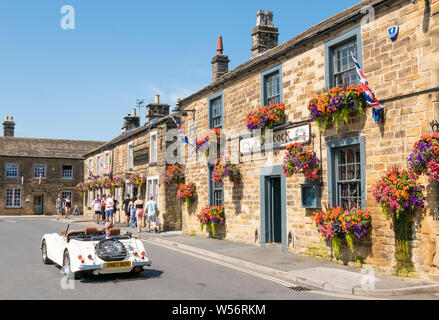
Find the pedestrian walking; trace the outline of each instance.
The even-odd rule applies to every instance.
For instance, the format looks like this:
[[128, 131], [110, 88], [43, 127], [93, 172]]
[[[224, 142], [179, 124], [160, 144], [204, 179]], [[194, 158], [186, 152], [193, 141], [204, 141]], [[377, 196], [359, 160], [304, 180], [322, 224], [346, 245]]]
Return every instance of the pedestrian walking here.
[[111, 193], [109, 194], [108, 194], [105, 203], [106, 201], [106, 212], [105, 210], [106, 221], [109, 222], [113, 223], [114, 213], [114, 201]]
[[71, 210], [72, 202], [70, 196], [67, 196], [67, 199], [65, 201], [66, 219], [69, 219], [69, 215]]
[[106, 194], [103, 194], [101, 204], [101, 213], [102, 221], [105, 221], [106, 219], [105, 212], [106, 212], [105, 208], [106, 210]]
[[137, 199], [134, 203], [136, 209], [136, 213], [137, 227], [139, 234], [141, 231], [141, 227], [144, 215], [144, 202], [141, 197], [141, 195], [139, 195], [138, 194]]
[[130, 194], [127, 194], [126, 198], [123, 201], [123, 209], [125, 214], [127, 226], [128, 228], [130, 221], [130, 210], [129, 205], [131, 201]]
[[136, 211], [134, 203], [134, 201], [130, 201], [128, 207], [129, 207], [130, 217], [130, 227], [133, 228], [136, 226]]
[[155, 231], [157, 234], [160, 230], [160, 223], [158, 218], [159, 212], [158, 208], [157, 207], [157, 203], [153, 200], [153, 196], [149, 196], [149, 200], [146, 204], [147, 218], [147, 224], [148, 232], [152, 231], [150, 230], [151, 222], [154, 222], [155, 226]]
[[[115, 196], [112, 196], [113, 202], [113, 217], [112, 221], [114, 225], [116, 220], [117, 208], [118, 202]], [[120, 210], [119, 212], [119, 218], [118, 220], [120, 224]]]
[[56, 200], [56, 209], [58, 217], [57, 216], [57, 221], [61, 218], [63, 209], [63, 200], [61, 194], [59, 194], [57, 199]]
[[101, 215], [102, 200], [100, 198], [98, 194], [96, 198], [93, 203], [93, 204], [95, 215], [96, 223], [99, 224], [99, 219]]

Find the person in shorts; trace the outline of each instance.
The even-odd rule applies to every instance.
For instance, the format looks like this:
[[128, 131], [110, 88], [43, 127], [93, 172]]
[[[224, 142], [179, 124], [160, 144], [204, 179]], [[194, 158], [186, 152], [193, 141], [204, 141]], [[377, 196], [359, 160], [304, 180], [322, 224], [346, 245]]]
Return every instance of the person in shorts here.
[[144, 202], [141, 198], [141, 195], [139, 195], [138, 194], [137, 199], [134, 203], [136, 211], [137, 228], [139, 233], [141, 232], [141, 227], [144, 215]]
[[67, 200], [66, 198], [65, 203], [66, 215], [65, 219], [69, 219], [69, 215], [71, 211], [72, 204], [71, 197], [69, 196], [67, 196]]
[[155, 232], [157, 233], [159, 232], [160, 224], [158, 217], [159, 212], [157, 207], [157, 203], [153, 200], [153, 196], [150, 196], [148, 201], [145, 206], [147, 212], [147, 216], [148, 232], [150, 232], [151, 221], [155, 223]]
[[106, 215], [106, 221], [111, 223], [114, 224], [114, 202], [111, 192], [107, 197], [105, 203], [106, 201], [105, 207], [106, 205], [105, 217]]
[[100, 198], [98, 194], [97, 197], [94, 201], [93, 204], [95, 215], [96, 223], [99, 224], [99, 218], [101, 215], [102, 200]]
[[59, 194], [57, 199], [56, 200], [56, 209], [58, 217], [57, 216], [57, 221], [61, 218], [62, 214], [63, 206], [63, 200], [61, 194]]
[[129, 205], [131, 201], [130, 194], [127, 194], [126, 198], [123, 201], [123, 209], [125, 213], [126, 220], [127, 226], [128, 228], [130, 221], [130, 210]]

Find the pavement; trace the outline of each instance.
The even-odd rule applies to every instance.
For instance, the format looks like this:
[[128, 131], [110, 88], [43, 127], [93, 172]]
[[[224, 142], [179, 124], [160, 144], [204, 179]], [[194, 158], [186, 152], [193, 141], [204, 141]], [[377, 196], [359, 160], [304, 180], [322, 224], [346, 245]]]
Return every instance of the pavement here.
[[[144, 227], [139, 235], [136, 228], [132, 228], [116, 223], [116, 227], [120, 227], [122, 232], [128, 231], [146, 242], [164, 247], [177, 249], [186, 253], [200, 256], [231, 265], [244, 270], [251, 271], [291, 283], [297, 286], [298, 290], [303, 287], [337, 293], [361, 296], [397, 296], [434, 293], [439, 292], [439, 284], [419, 279], [399, 277], [379, 273], [374, 271], [372, 266], [364, 266], [359, 268], [322, 260], [289, 252], [282, 252], [279, 247], [263, 247], [203, 237], [183, 235], [181, 231], [162, 232], [158, 233], [152, 232], [148, 233]], [[72, 217], [75, 220], [85, 218]]]

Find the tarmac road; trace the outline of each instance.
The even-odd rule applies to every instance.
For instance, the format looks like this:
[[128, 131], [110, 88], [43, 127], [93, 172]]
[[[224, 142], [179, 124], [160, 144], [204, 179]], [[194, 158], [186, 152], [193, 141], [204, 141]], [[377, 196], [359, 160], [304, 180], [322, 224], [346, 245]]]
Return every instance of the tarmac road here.
[[70, 300], [83, 299], [102, 299], [105, 292], [105, 299], [138, 299], [205, 300], [209, 299], [216, 300], [252, 299], [259, 300], [343, 299], [350, 297], [335, 294], [308, 292], [296, 292], [284, 284], [268, 280], [262, 277], [237, 270], [209, 261], [149, 243], [145, 244], [147, 253], [153, 264], [139, 275], [110, 275], [88, 276], [75, 282], [75, 288], [66, 290], [61, 287], [62, 275], [58, 266], [42, 264], [40, 245], [43, 234], [57, 232], [65, 229], [66, 223], [57, 221], [53, 218], [0, 218], [0, 299], [66, 299]]

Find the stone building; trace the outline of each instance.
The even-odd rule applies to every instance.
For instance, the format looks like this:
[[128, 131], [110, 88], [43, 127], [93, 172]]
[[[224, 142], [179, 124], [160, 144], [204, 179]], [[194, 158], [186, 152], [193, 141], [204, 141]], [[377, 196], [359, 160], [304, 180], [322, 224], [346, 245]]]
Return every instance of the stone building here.
[[14, 136], [15, 123], [12, 117], [6, 117], [4, 124], [4, 136], [0, 138], [0, 215], [56, 214], [55, 200], [60, 193], [64, 199], [71, 195], [72, 203], [72, 210], [76, 206], [80, 213], [83, 214], [82, 199], [81, 195], [75, 192], [75, 186], [81, 180], [83, 175], [82, 154], [104, 143], [103, 142], [91, 141], [82, 141], [47, 139], [23, 138]]
[[[177, 154], [178, 143], [176, 141], [177, 131], [175, 122], [180, 120], [178, 116], [170, 116], [169, 111], [170, 105], [160, 103], [159, 95], [155, 95], [155, 102], [147, 105], [147, 121], [142, 127], [135, 109], [124, 118], [124, 124], [120, 135], [96, 149], [92, 150], [84, 155], [84, 181], [101, 180], [106, 177], [110, 179], [117, 177], [125, 179], [126, 183], [123, 187], [115, 188], [114, 193], [116, 199], [120, 204], [127, 194], [134, 196], [141, 195], [144, 200], [152, 195], [157, 203], [160, 212], [163, 230], [181, 230], [181, 216], [180, 201], [176, 199], [176, 187], [165, 187], [162, 183], [162, 176], [167, 169], [166, 150], [172, 150], [173, 146]], [[104, 187], [86, 192], [85, 201], [86, 215], [93, 218], [94, 212], [91, 207], [93, 201], [97, 195], [107, 194], [113, 191]], [[145, 184], [140, 186], [129, 182], [131, 175], [145, 176]], [[116, 215], [116, 220], [125, 221], [121, 205]], [[99, 165], [101, 160], [109, 170], [106, 171]]]
[[[342, 261], [352, 261], [355, 256], [383, 271], [391, 271], [395, 264], [395, 238], [391, 220], [386, 219], [372, 196], [374, 185], [378, 179], [394, 166], [404, 167], [407, 158], [421, 135], [433, 133], [429, 122], [439, 118], [439, 1], [366, 0], [337, 14], [279, 45], [272, 12], [258, 11], [257, 25], [252, 32], [252, 57], [231, 71], [213, 75], [213, 82], [179, 102], [176, 110], [196, 110], [194, 117], [183, 118], [183, 129], [200, 137], [206, 128], [220, 127], [227, 136], [221, 144], [220, 155], [238, 159], [243, 182], [236, 186], [226, 179], [223, 187], [214, 184], [209, 177], [212, 167], [204, 156], [194, 153], [190, 146], [186, 147], [186, 180], [196, 182], [199, 198], [191, 211], [183, 210], [183, 232], [207, 236], [206, 231], [201, 231], [196, 214], [207, 205], [225, 205], [226, 222], [220, 233], [225, 239], [258, 245], [278, 245], [279, 249], [331, 259], [331, 244], [322, 242], [310, 215], [321, 208], [310, 209], [302, 202], [302, 186], [306, 181], [301, 174], [286, 178], [282, 173], [281, 166], [287, 144], [295, 140], [294, 135], [301, 132], [307, 144], [313, 147], [322, 162], [321, 207], [340, 205], [344, 200], [337, 187], [350, 184], [353, 188], [347, 200], [369, 210], [372, 217], [372, 232], [369, 240], [356, 243], [353, 255], [342, 242]], [[325, 132], [320, 132], [315, 123], [311, 121], [307, 107], [311, 98], [333, 87], [359, 83], [354, 65], [348, 55], [351, 50], [355, 52], [371, 88], [385, 108], [384, 121], [374, 122], [369, 106], [364, 113], [350, 111], [347, 125], [342, 121], [337, 129], [330, 123]], [[417, 275], [434, 277], [439, 273], [439, 254], [438, 187], [425, 179], [427, 203], [426, 209], [419, 211], [413, 225], [412, 257]], [[259, 107], [284, 101], [287, 116], [286, 123], [273, 129], [274, 149], [252, 156], [246, 155], [252, 142], [244, 120], [248, 113]], [[350, 166], [355, 167], [356, 175], [342, 180], [336, 173], [343, 154], [353, 155]], [[387, 30], [394, 26], [400, 26], [397, 40], [391, 40]], [[211, 63], [227, 63], [228, 57], [222, 54], [222, 45], [218, 53], [222, 59], [213, 59]], [[229, 70], [213, 66], [213, 70]]]

